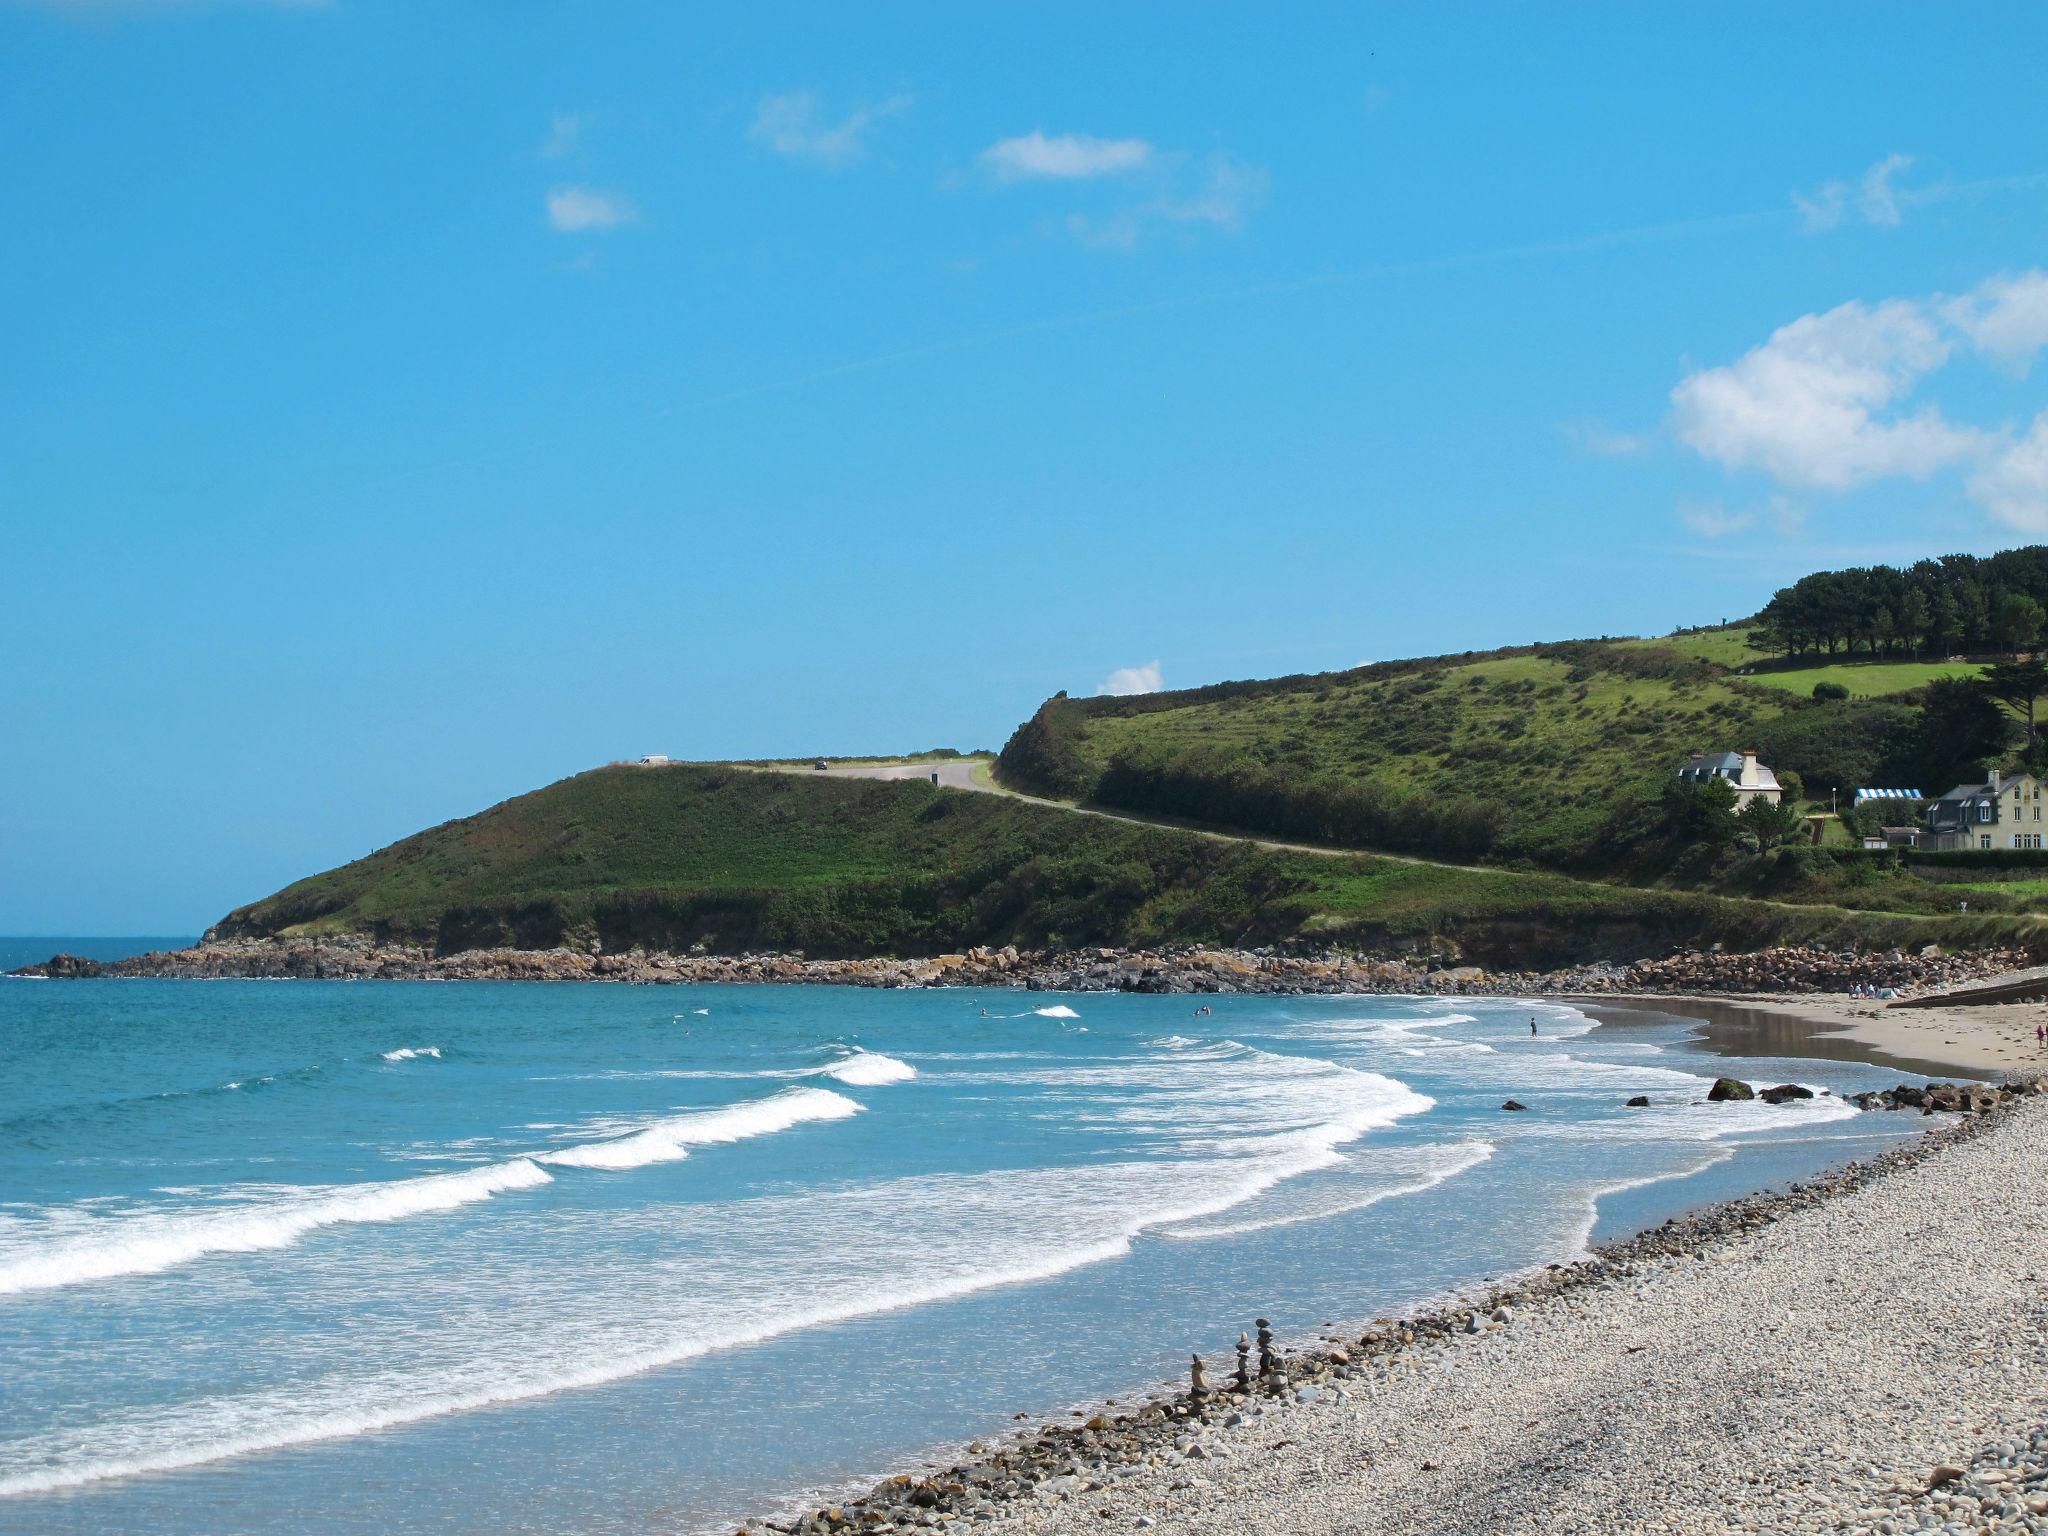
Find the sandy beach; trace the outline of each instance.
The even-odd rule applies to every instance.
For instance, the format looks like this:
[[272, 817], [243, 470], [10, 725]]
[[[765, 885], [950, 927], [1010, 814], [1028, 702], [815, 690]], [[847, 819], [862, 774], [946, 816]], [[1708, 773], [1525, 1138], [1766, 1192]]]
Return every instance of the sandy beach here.
[[2025, 1002], [1900, 1008], [1867, 998], [1827, 993], [1798, 995], [1665, 995], [1618, 997], [1560, 997], [1596, 1019], [1619, 1021], [1657, 1016], [1700, 1020], [1704, 1045], [1723, 1054], [1800, 1056], [1869, 1061], [1923, 1075], [1950, 1074], [1993, 1081], [2006, 1074], [2048, 1070], [2048, 1051], [2036, 1040], [2036, 1028], [2048, 1024], [2048, 1004]]

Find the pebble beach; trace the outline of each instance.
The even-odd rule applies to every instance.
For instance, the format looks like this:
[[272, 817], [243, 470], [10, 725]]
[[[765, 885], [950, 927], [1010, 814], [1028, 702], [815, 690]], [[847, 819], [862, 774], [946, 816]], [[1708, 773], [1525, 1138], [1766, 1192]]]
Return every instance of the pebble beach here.
[[1025, 1536], [1135, 1529], [1226, 1533], [1610, 1533], [2048, 1531], [2048, 1218], [2037, 1195], [2048, 1175], [2048, 1098], [2024, 1093], [1990, 1114], [1942, 1122], [1921, 1141], [1801, 1187], [1720, 1205], [1422, 1319], [1377, 1319], [1361, 1336], [1303, 1340], [1263, 1390], [1228, 1391], [1231, 1339], [1207, 1340], [1211, 1399], [1160, 1395], [1036, 1437], [922, 1482], [898, 1478], [894, 1498], [774, 1524], [808, 1530], [962, 1527]]

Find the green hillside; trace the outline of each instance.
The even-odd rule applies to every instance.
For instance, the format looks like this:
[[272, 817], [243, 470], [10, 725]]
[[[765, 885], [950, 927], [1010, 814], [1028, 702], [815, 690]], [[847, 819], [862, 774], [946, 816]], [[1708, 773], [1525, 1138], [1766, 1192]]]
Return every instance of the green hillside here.
[[1693, 753], [1755, 744], [1799, 702], [1668, 647], [1585, 642], [1366, 667], [1352, 671], [1131, 698], [1053, 699], [1013, 736], [998, 762], [1003, 781], [1067, 798], [1351, 846], [1592, 870], [1621, 864], [1643, 834], [1642, 822], [1678, 765]]
[[1384, 859], [1272, 851], [1186, 832], [1124, 824], [1000, 797], [929, 786], [677, 764], [597, 769], [417, 835], [231, 913], [215, 930], [223, 938], [363, 933], [451, 950], [501, 946], [742, 950], [768, 948], [832, 955], [941, 953], [974, 944], [1316, 941], [1458, 953], [1485, 963], [1545, 963], [1589, 956], [1629, 958], [1677, 943], [1723, 941], [1743, 947], [1802, 939], [1891, 943], [1996, 941], [2017, 931], [2014, 919], [1895, 917], [1616, 887], [1551, 875], [1454, 869]]

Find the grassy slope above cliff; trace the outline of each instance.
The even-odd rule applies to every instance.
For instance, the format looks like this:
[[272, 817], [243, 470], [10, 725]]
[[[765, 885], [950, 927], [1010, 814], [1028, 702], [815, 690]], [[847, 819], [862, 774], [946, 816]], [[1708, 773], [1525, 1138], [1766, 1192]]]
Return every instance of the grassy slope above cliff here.
[[222, 937], [364, 933], [451, 949], [598, 943], [604, 948], [800, 949], [816, 954], [934, 953], [980, 943], [1116, 943], [1310, 940], [1451, 950], [1490, 963], [1546, 963], [1591, 956], [1629, 958], [1676, 943], [1724, 940], [1741, 947], [1804, 939], [1894, 943], [2000, 941], [2016, 932], [2011, 920], [1889, 918], [1675, 893], [1629, 890], [1549, 875], [1460, 870], [1381, 859], [1281, 852], [915, 783], [891, 783], [679, 765], [598, 769], [424, 832], [231, 913], [218, 927]]
[[1655, 798], [1677, 764], [1694, 752], [1745, 744], [1793, 704], [1782, 692], [1753, 687], [1708, 661], [1663, 649], [1588, 642], [1366, 667], [1353, 671], [1126, 699], [1053, 700], [1011, 740], [999, 763], [1004, 782], [1103, 803], [1358, 846], [1601, 869], [1635, 836], [1627, 818]]
[[1660, 840], [1661, 798], [1677, 766], [1695, 753], [1755, 746], [1781, 775], [1794, 774], [1825, 804], [1831, 787], [1952, 782], [1946, 743], [1930, 739], [1917, 711], [1902, 702], [1866, 699], [1824, 704], [1730, 670], [1727, 631], [1660, 641], [1587, 641], [1374, 665], [1347, 672], [1229, 684], [1135, 698], [1052, 699], [1014, 734], [998, 761], [1000, 778], [1015, 787], [1147, 814], [1348, 846], [1656, 880], [1670, 864]]

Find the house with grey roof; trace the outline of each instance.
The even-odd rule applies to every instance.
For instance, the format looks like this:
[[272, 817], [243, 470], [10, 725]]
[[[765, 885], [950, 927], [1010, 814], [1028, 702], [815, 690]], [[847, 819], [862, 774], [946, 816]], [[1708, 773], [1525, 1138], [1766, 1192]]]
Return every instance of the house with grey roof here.
[[1984, 783], [1957, 786], [1928, 805], [1926, 827], [1917, 846], [1934, 851], [1965, 849], [2041, 849], [2048, 834], [2048, 821], [2044, 821], [2042, 786], [2030, 773], [2008, 778], [1993, 769]]
[[1678, 778], [1685, 783], [1703, 783], [1717, 778], [1726, 782], [1736, 794], [1735, 810], [1739, 813], [1752, 799], [1760, 798], [1771, 804], [1779, 803], [1783, 792], [1773, 771], [1759, 763], [1754, 748], [1737, 752], [1724, 752], [1695, 756], [1678, 770]]

